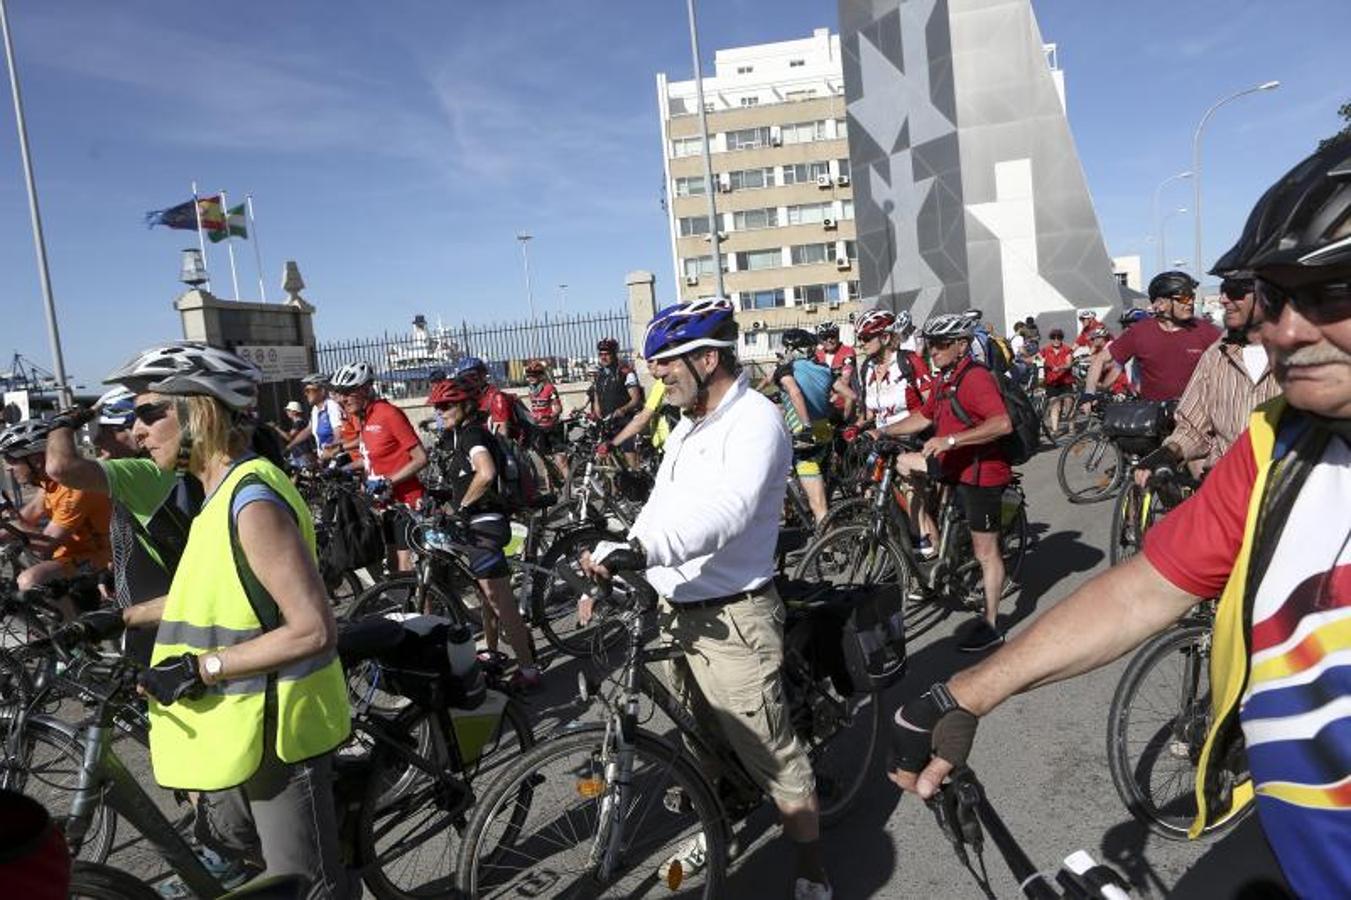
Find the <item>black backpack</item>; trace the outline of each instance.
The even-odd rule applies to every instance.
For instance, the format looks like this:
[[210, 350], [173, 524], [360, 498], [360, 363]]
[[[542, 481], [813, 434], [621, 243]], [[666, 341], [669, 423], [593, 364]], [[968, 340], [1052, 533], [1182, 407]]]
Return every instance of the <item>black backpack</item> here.
[[385, 556], [385, 545], [382, 525], [378, 516], [362, 497], [351, 491], [342, 490], [333, 492], [324, 511], [324, 519], [328, 524], [327, 539], [321, 551], [321, 570], [326, 577], [366, 567], [382, 561]]
[[[1040, 432], [1040, 420], [1030, 399], [1020, 386], [1011, 378], [1006, 375], [992, 372], [1011, 422], [1012, 432], [1000, 439], [1000, 445], [1010, 464], [1016, 466], [1027, 462], [1035, 453], [1039, 446]], [[971, 427], [974, 422], [960, 404], [957, 397], [960, 384], [970, 370], [977, 367], [989, 369], [973, 360], [955, 380], [949, 389], [949, 397], [953, 413], [966, 427]]]

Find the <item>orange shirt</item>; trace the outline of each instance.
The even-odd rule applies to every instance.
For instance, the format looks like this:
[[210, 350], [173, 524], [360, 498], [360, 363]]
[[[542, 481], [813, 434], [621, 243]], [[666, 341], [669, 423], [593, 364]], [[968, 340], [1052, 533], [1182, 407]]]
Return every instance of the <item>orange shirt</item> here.
[[108, 566], [111, 560], [109, 533], [111, 508], [108, 496], [103, 493], [80, 491], [49, 481], [43, 485], [43, 504], [51, 522], [67, 530], [63, 545], [54, 550], [53, 559], [64, 559], [74, 564], [87, 563], [96, 570]]

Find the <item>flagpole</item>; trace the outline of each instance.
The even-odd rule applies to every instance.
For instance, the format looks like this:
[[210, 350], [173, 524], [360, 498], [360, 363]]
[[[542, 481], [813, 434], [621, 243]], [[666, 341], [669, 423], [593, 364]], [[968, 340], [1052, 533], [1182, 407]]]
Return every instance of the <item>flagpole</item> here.
[[229, 207], [226, 193], [223, 189], [219, 194], [224, 219], [225, 239], [230, 265], [234, 295], [234, 299], [237, 303], [240, 299], [237, 275], [229, 224]]
[[[266, 303], [267, 299], [259, 241], [256, 225], [251, 194], [246, 194], [246, 209], [249, 226], [249, 238], [254, 246], [259, 285], [262, 302]], [[228, 212], [227, 214], [227, 228], [228, 226]]]
[[[194, 180], [192, 183], [193, 207], [197, 225], [197, 231], [199, 239], [199, 248], [203, 258], [203, 264], [206, 268], [209, 276], [210, 268], [207, 259], [205, 243], [202, 226], [197, 184]], [[211, 283], [209, 278], [205, 283], [207, 292], [211, 293]]]

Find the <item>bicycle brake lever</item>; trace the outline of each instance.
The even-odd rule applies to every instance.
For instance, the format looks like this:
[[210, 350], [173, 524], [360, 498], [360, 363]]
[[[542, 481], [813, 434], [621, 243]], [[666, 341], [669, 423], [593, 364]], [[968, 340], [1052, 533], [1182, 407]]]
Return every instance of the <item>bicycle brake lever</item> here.
[[940, 829], [952, 845], [956, 855], [963, 866], [969, 866], [969, 858], [965, 849], [963, 829], [959, 828], [957, 824], [958, 808], [953, 784], [949, 783], [928, 799], [925, 802], [933, 813]]
[[981, 799], [981, 791], [979, 785], [970, 778], [964, 776], [971, 771], [963, 767], [960, 771], [955, 783], [955, 818], [965, 843], [971, 846], [979, 856], [983, 851], [983, 830], [976, 811]]

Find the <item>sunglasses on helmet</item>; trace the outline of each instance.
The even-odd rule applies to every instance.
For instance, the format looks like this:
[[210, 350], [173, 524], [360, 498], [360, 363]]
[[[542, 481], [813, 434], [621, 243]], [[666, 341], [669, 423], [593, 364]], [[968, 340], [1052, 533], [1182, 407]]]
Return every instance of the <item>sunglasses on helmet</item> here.
[[1315, 324], [1326, 324], [1343, 320], [1351, 315], [1351, 281], [1330, 282], [1292, 289], [1283, 287], [1264, 278], [1257, 278], [1255, 282], [1255, 293], [1264, 315], [1269, 322], [1274, 322], [1280, 318], [1288, 304], [1292, 304], [1300, 316]]

